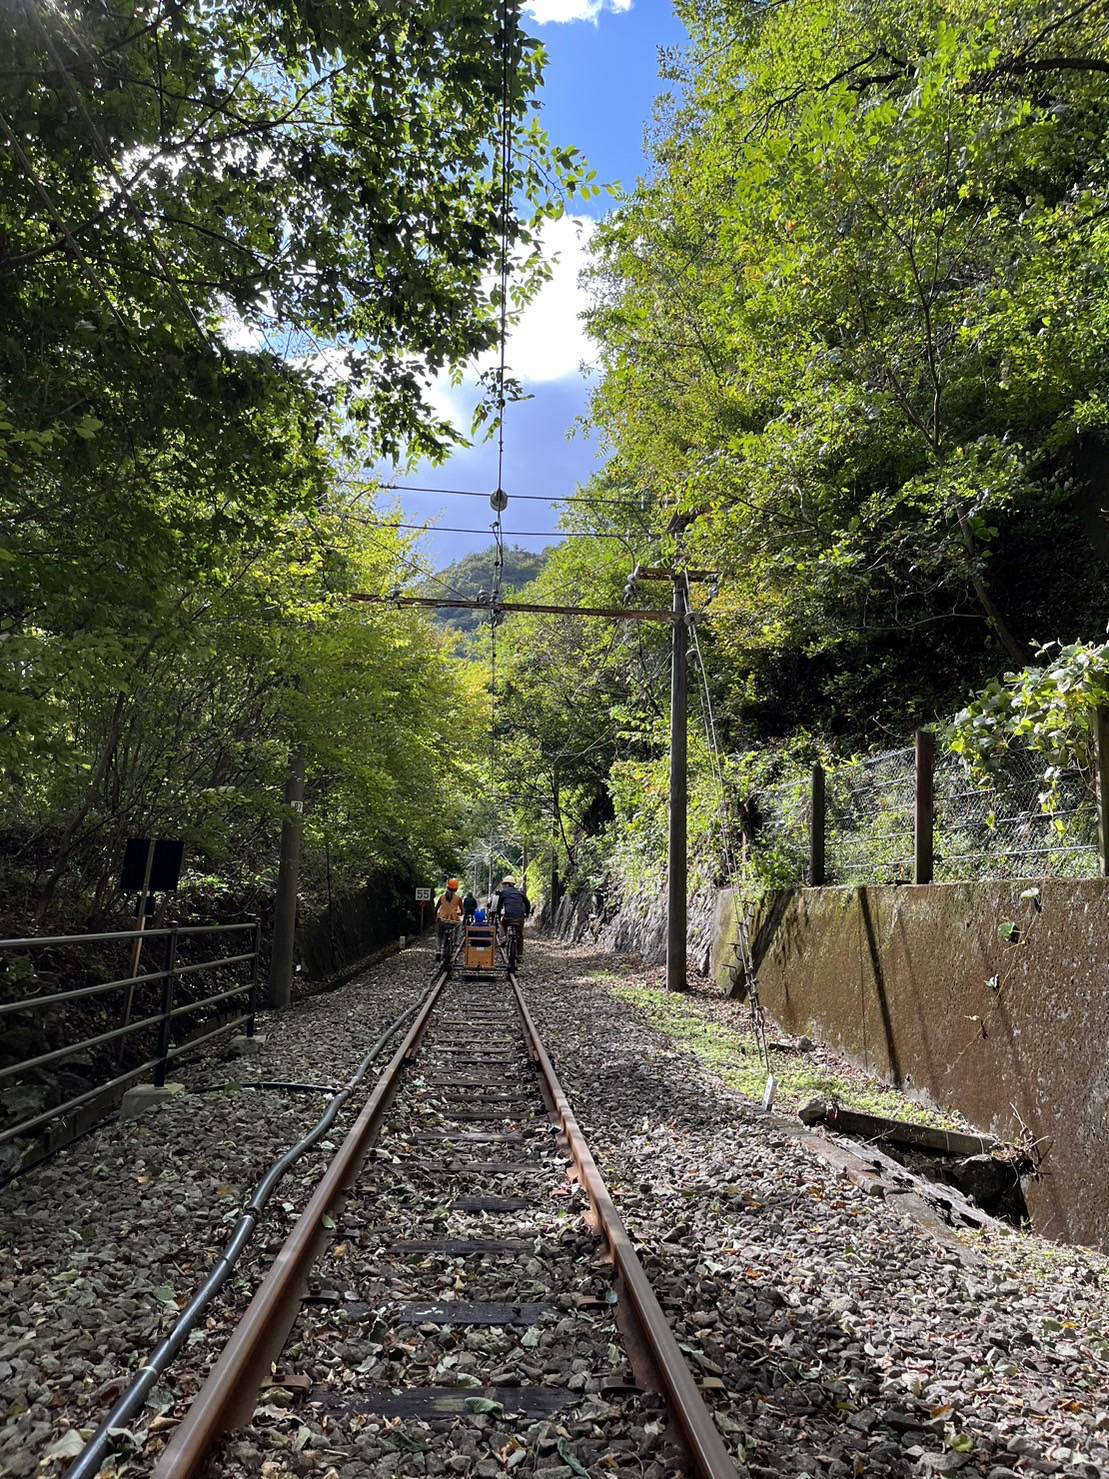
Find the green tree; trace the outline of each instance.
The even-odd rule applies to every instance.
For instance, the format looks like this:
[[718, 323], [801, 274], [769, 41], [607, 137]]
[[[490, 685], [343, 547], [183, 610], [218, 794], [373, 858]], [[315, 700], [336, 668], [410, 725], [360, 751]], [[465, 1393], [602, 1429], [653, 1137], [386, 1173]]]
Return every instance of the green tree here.
[[603, 348], [605, 372], [593, 406], [621, 477], [659, 501], [659, 525], [680, 521], [692, 561], [721, 567], [725, 578], [714, 628], [732, 671], [733, 710], [767, 735], [814, 723], [846, 738], [862, 738], [879, 712], [887, 725], [944, 710], [1004, 660], [1023, 661], [1042, 628], [1079, 631], [1101, 610], [1105, 566], [1089, 538], [1103, 495], [1099, 466], [1107, 363], [1105, 168], [1109, 59], [1106, 5], [1027, 0], [1004, 10], [972, 0], [831, 3], [799, 0], [786, 6], [705, 5], [686, 11], [694, 40], [679, 102], [669, 112], [656, 148], [656, 171], [602, 228], [591, 325]]
[[[0, 774], [8, 839], [35, 862], [40, 917], [68, 873], [100, 903], [110, 894], [105, 857], [125, 829], [161, 825], [186, 831], [200, 852], [244, 863], [271, 804], [285, 752], [299, 737], [317, 743], [317, 771], [362, 837], [350, 857], [382, 858], [393, 805], [399, 845], [421, 854], [452, 836], [449, 816], [437, 834], [420, 808], [451, 807], [451, 778], [426, 780], [428, 752], [450, 718], [466, 723], [465, 687], [448, 653], [418, 621], [399, 645], [384, 636], [397, 622], [343, 611], [344, 594], [366, 578], [387, 589], [410, 567], [403, 546], [368, 530], [359, 542], [333, 489], [337, 470], [375, 456], [438, 455], [450, 437], [424, 402], [428, 377], [490, 347], [499, 329], [499, 287], [491, 287], [505, 242], [522, 295], [537, 278], [532, 229], [584, 176], [573, 150], [552, 151], [529, 115], [544, 59], [519, 27], [519, 9], [458, 3], [370, 8], [356, 0], [309, 10], [280, 1], [276, 6], [15, 7], [0, 20], [0, 132], [7, 146], [0, 164]], [[359, 725], [381, 731], [376, 774], [358, 750]], [[515, 144], [511, 177], [503, 178], [497, 141], [505, 120]], [[325, 691], [329, 661], [355, 675], [349, 692]]]

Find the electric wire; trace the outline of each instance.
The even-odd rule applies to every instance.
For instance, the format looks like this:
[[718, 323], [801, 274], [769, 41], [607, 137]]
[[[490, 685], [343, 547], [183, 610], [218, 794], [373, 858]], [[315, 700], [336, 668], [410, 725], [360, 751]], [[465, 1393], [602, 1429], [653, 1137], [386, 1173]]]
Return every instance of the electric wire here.
[[[732, 899], [736, 931], [735, 947], [741, 958], [756, 1044], [766, 1071], [770, 1075], [770, 1056], [766, 1017], [762, 1007], [750, 938], [752, 908], [748, 904], [741, 910], [738, 884], [745, 873], [745, 854], [737, 861], [732, 842], [729, 816], [727, 780], [709, 683], [698, 634], [696, 621], [690, 623], [691, 646], [700, 676], [699, 695], [712, 772], [719, 794], [720, 804], [717, 817], [721, 850], [732, 886]], [[691, 606], [688, 576], [684, 580], [686, 610]]]
[[569, 538], [587, 539], [594, 538], [615, 540], [627, 544], [628, 536], [616, 531], [528, 530], [506, 530], [499, 527], [499, 520], [492, 525], [483, 527], [422, 524], [376, 520], [372, 516], [347, 512], [342, 516], [367, 526], [388, 529], [409, 530], [426, 533], [446, 532], [473, 535], [485, 535], [492, 532], [495, 546], [495, 567], [503, 568], [504, 558], [503, 538], [540, 538], [558, 540]]
[[[415, 485], [394, 482], [378, 483], [340, 477], [339, 482], [349, 485], [391, 491], [408, 492], [488, 499], [488, 491], [438, 486]], [[580, 494], [551, 496], [536, 494], [512, 493], [513, 500], [551, 503], [582, 504], [628, 508], [642, 511], [644, 505], [639, 501], [632, 499], [604, 498]]]
[[510, 213], [512, 206], [512, 129], [509, 80], [513, 13], [510, 9], [510, 0], [504, 0], [502, 7], [502, 77], [499, 151], [501, 223], [499, 357], [497, 376], [497, 416], [498, 436], [496, 493], [494, 503], [495, 518], [492, 528], [495, 547], [492, 597], [490, 613], [490, 784], [495, 792], [497, 769], [497, 722], [498, 700], [497, 673], [497, 641], [498, 607], [502, 599], [504, 562], [504, 532], [502, 523], [505, 437]]

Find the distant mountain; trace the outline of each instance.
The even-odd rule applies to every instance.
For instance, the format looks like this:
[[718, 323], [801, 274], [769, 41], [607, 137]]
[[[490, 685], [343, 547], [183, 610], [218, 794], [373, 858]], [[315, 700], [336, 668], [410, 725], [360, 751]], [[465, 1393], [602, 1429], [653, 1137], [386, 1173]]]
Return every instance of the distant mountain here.
[[[430, 578], [420, 585], [421, 593], [432, 597], [456, 594], [476, 598], [481, 590], [491, 591], [493, 586], [495, 548], [491, 545], [488, 550], [474, 553], [443, 569], [434, 580]], [[502, 593], [517, 591], [536, 577], [544, 566], [548, 551], [533, 552], [514, 546], [505, 546], [501, 585]], [[453, 626], [468, 633], [476, 631], [484, 618], [479, 610], [442, 610], [434, 617], [440, 624]]]

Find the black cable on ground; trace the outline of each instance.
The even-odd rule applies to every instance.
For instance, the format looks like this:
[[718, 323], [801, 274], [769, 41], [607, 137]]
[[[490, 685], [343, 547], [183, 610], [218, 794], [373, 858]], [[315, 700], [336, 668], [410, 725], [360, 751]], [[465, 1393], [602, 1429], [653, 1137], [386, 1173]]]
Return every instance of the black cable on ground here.
[[[226, 1281], [255, 1229], [271, 1195], [292, 1165], [326, 1133], [377, 1057], [418, 1011], [425, 997], [394, 1019], [368, 1050], [348, 1083], [333, 1097], [320, 1120], [304, 1138], [274, 1162], [256, 1186], [218, 1260], [172, 1328], [117, 1401], [77, 1459], [66, 1472], [65, 1479], [93, 1479], [107, 1456], [114, 1430], [125, 1427], [140, 1412], [152, 1388], [174, 1360], [204, 1311]], [[442, 973], [437, 969], [433, 982]]]

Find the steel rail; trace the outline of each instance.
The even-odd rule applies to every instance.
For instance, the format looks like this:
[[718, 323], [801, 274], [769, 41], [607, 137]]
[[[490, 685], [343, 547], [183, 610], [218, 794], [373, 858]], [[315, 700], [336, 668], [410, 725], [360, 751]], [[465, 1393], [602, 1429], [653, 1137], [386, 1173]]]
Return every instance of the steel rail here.
[[378, 1079], [371, 1094], [263, 1280], [243, 1316], [152, 1472], [154, 1479], [187, 1479], [196, 1473], [212, 1445], [222, 1433], [248, 1422], [254, 1410], [260, 1389], [282, 1349], [299, 1311], [310, 1271], [329, 1238], [324, 1220], [349, 1190], [378, 1133], [400, 1083], [403, 1067], [415, 1052], [448, 976], [440, 971], [399, 1049]]
[[[84, 1449], [65, 1474], [65, 1479], [92, 1479], [106, 1459], [114, 1431], [127, 1425], [142, 1409], [152, 1387], [173, 1362], [203, 1313], [227, 1280], [260, 1221], [270, 1197], [293, 1164], [325, 1135], [372, 1065], [390, 1042], [423, 1007], [423, 1001], [408, 1008], [391, 1021], [363, 1056], [350, 1079], [342, 1089], [327, 1089], [333, 1096], [322, 1116], [300, 1141], [284, 1152], [269, 1168], [254, 1189], [212, 1270], [195, 1292], [166, 1337], [152, 1353], [102, 1422]], [[437, 976], [428, 991], [435, 991], [439, 980]]]
[[607, 1244], [629, 1308], [658, 1375], [661, 1386], [698, 1479], [739, 1479], [739, 1474], [689, 1369], [579, 1126], [530, 1015], [515, 975], [510, 977], [530, 1056], [538, 1067], [551, 1111], [561, 1128], [580, 1181], [592, 1204], [600, 1233]]

